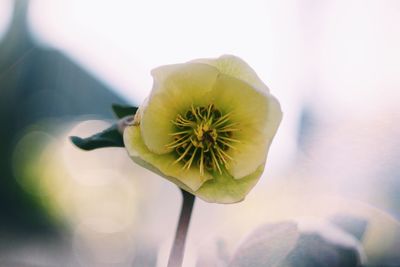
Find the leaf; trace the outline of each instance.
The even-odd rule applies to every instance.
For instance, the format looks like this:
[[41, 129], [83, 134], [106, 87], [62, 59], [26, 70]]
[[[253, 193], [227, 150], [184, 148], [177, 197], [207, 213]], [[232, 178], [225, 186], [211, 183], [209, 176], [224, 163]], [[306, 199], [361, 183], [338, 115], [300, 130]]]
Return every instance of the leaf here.
[[70, 137], [71, 141], [78, 147], [84, 150], [93, 150], [98, 148], [111, 147], [124, 147], [124, 144], [122, 136], [118, 129], [117, 123], [101, 132], [86, 138], [83, 138], [75, 136]]
[[121, 105], [117, 104], [113, 104], [112, 109], [116, 116], [121, 120], [105, 130], [101, 132], [86, 138], [83, 138], [75, 136], [70, 137], [71, 141], [78, 147], [84, 150], [93, 150], [98, 148], [111, 147], [124, 147], [124, 144], [122, 134], [120, 133], [118, 125], [125, 120], [130, 119], [127, 117], [133, 118], [138, 109], [138, 107]]
[[295, 246], [299, 237], [299, 232], [295, 222], [281, 222], [283, 223], [270, 224], [264, 225], [253, 232], [239, 247], [233, 257], [228, 267], [277, 267], [293, 249]]
[[112, 109], [117, 118], [119, 118], [119, 119], [127, 116], [131, 116], [135, 115], [138, 109], [138, 107], [115, 104], [112, 104]]

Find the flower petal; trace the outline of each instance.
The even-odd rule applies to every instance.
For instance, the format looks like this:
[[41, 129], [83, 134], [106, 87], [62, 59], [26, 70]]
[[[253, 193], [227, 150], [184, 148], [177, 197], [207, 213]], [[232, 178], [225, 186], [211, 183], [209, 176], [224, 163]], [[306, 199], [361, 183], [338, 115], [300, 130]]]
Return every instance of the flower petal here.
[[215, 67], [222, 73], [231, 76], [248, 83], [249, 84], [258, 90], [262, 92], [269, 92], [268, 88], [261, 80], [253, 69], [244, 61], [238, 57], [231, 55], [225, 55], [215, 59], [198, 59], [191, 62], [197, 62], [207, 64]]
[[131, 158], [138, 164], [154, 172], [176, 184], [185, 190], [192, 192], [198, 190], [204, 182], [213, 178], [209, 173], [205, 173], [204, 176], [200, 176], [198, 168], [192, 168], [188, 170], [183, 170], [181, 163], [172, 164], [176, 159], [174, 155], [171, 153], [159, 155], [151, 152], [143, 142], [140, 126], [130, 126], [124, 129], [124, 144]]
[[208, 181], [203, 184], [194, 194], [207, 202], [211, 202], [225, 204], [234, 203], [242, 201], [248, 193], [255, 185], [259, 179], [263, 172], [264, 168], [264, 164], [262, 164], [252, 173], [238, 180], [231, 176], [229, 173], [225, 172], [221, 175], [219, 173], [214, 175], [214, 179]]
[[178, 114], [186, 112], [193, 104], [194, 106], [205, 105], [209, 103], [208, 94], [213, 87], [219, 72], [216, 68], [205, 64], [195, 63], [187, 63], [160, 67], [152, 71], [154, 79], [153, 89], [146, 106], [141, 115], [141, 128], [143, 140], [149, 150], [155, 153], [160, 154], [166, 153], [172, 151], [165, 146], [172, 141], [174, 139], [169, 134], [173, 132], [174, 127], [171, 121], [175, 119]]
[[136, 163], [149, 170], [165, 178], [174, 183], [181, 188], [195, 195], [208, 202], [223, 203], [235, 203], [243, 200], [248, 193], [255, 185], [259, 179], [264, 169], [264, 164], [260, 165], [254, 172], [238, 180], [234, 179], [228, 172], [224, 171], [222, 175], [217, 172], [213, 172], [213, 177], [209, 175], [200, 180], [198, 170], [190, 170], [184, 173], [182, 178], [183, 172], [175, 167], [170, 165], [171, 159], [171, 155], [168, 154], [160, 155], [155, 154], [148, 150], [142, 140], [140, 130], [138, 126], [128, 126], [124, 132], [124, 139], [125, 145], [130, 156]]
[[236, 149], [229, 149], [228, 154], [234, 159], [229, 164], [229, 171], [233, 177], [238, 179], [248, 175], [256, 170], [261, 165], [265, 163], [267, 153], [271, 142], [276, 132], [282, 117], [282, 113], [278, 102], [272, 95], [267, 92], [261, 92], [256, 90], [247, 83], [227, 75], [221, 74], [217, 80], [211, 98], [215, 105], [225, 113], [231, 112], [230, 118], [232, 122], [237, 123], [240, 130], [233, 133], [232, 138], [239, 140], [240, 143], [233, 143]]

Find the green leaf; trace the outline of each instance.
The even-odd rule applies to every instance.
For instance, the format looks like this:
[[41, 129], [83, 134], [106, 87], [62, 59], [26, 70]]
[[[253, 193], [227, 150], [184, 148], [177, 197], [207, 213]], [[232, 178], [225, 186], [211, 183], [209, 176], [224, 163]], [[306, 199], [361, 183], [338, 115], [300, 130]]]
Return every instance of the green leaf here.
[[[71, 141], [78, 147], [84, 150], [93, 150], [98, 148], [111, 147], [124, 147], [123, 137], [118, 128], [118, 123], [115, 124], [101, 132], [86, 138], [83, 138], [75, 136], [70, 137]], [[112, 109], [116, 116], [120, 119], [130, 116], [134, 116], [138, 109], [139, 108], [132, 106], [128, 106], [116, 104], [112, 104]]]
[[115, 104], [112, 104], [112, 109], [117, 118], [122, 118], [128, 116], [134, 116], [138, 109], [138, 107]]
[[101, 132], [86, 138], [83, 138], [75, 136], [70, 137], [71, 141], [78, 147], [84, 150], [93, 150], [98, 148], [111, 147], [124, 147], [124, 144], [122, 136], [118, 129], [117, 123]]

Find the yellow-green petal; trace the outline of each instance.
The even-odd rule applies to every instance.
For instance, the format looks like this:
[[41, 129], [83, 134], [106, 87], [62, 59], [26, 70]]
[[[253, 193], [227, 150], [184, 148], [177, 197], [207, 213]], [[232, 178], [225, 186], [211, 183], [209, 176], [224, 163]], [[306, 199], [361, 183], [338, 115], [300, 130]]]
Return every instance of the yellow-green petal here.
[[200, 180], [198, 170], [185, 173], [183, 178], [179, 170], [175, 168], [171, 168], [170, 162], [171, 160], [169, 154], [159, 155], [155, 154], [148, 150], [141, 137], [139, 126], [128, 126], [124, 132], [124, 140], [125, 146], [131, 158], [138, 164], [165, 178], [174, 183], [181, 188], [195, 195], [208, 202], [223, 203], [235, 203], [243, 200], [248, 193], [255, 185], [259, 179], [264, 169], [264, 164], [258, 167], [254, 172], [239, 180], [233, 178], [230, 174], [225, 171], [221, 174], [214, 172], [211, 177], [210, 175]]
[[212, 59], [198, 59], [192, 62], [197, 62], [207, 64], [215, 67], [222, 73], [234, 77], [243, 81], [249, 84], [256, 89], [262, 92], [269, 92], [268, 88], [262, 81], [258, 76], [254, 70], [244, 61], [238, 57], [231, 55], [225, 55], [218, 58]]
[[[134, 125], [126, 128], [124, 134], [124, 143], [131, 157], [135, 162], [167, 179], [187, 191], [209, 202], [226, 203], [234, 203], [242, 200], [256, 183], [262, 174], [270, 145], [282, 118], [282, 114], [279, 103], [269, 92], [267, 87], [244, 61], [234, 56], [223, 56], [216, 59], [202, 59], [187, 63], [160, 67], [152, 71], [154, 83], [152, 92], [138, 111], [135, 117]], [[171, 144], [177, 135], [177, 127], [184, 129], [188, 124], [191, 132], [191, 121], [185, 121], [180, 116], [177, 120], [178, 115], [189, 116], [188, 109], [195, 108], [212, 107], [208, 111], [207, 122], [195, 131], [197, 138], [201, 138], [203, 131], [207, 132], [209, 122], [216, 132], [210, 137], [219, 138], [214, 147], [218, 153], [217, 158], [213, 153], [213, 160], [222, 163], [220, 168], [216, 162], [217, 169], [200, 172], [203, 160], [189, 166], [188, 170], [184, 169], [185, 161], [177, 158], [177, 153], [173, 152]], [[220, 121], [213, 122], [210, 111], [213, 107], [223, 116]], [[197, 115], [197, 124], [200, 119], [203, 115]], [[183, 157], [192, 146], [188, 146]], [[195, 142], [191, 139], [192, 144], [198, 148]]]
[[154, 79], [153, 90], [141, 115], [141, 129], [144, 142], [150, 151], [160, 154], [172, 151], [165, 146], [174, 139], [169, 134], [173, 132], [173, 125], [171, 122], [180, 113], [186, 112], [192, 104], [196, 106], [209, 104], [208, 93], [213, 87], [219, 72], [216, 68], [208, 65], [196, 63], [187, 63], [160, 67], [152, 71]]
[[230, 149], [228, 152], [233, 159], [229, 164], [229, 172], [236, 178], [241, 178], [246, 176], [255, 171], [261, 165], [265, 163], [267, 153], [271, 142], [276, 132], [282, 117], [282, 113], [279, 104], [274, 97], [267, 92], [260, 92], [247, 83], [228, 75], [220, 74], [216, 82], [214, 89], [211, 94], [214, 104], [219, 108], [225, 112], [231, 112], [230, 118], [232, 123], [238, 123], [239, 131], [233, 133], [232, 138], [237, 139], [240, 143], [233, 143], [235, 149]]
[[212, 178], [211, 174], [205, 173], [203, 177], [199, 173], [198, 168], [192, 168], [188, 170], [183, 170], [181, 163], [172, 164], [176, 159], [174, 155], [171, 153], [159, 155], [150, 151], [144, 143], [140, 129], [140, 126], [128, 126], [124, 131], [124, 144], [131, 158], [138, 164], [154, 172], [176, 184], [182, 188], [190, 192], [197, 191], [204, 182]]
[[202, 185], [194, 194], [204, 200], [208, 202], [226, 204], [234, 203], [242, 201], [252, 188], [255, 186], [263, 172], [264, 168], [264, 163], [255, 170], [255, 171], [240, 179], [236, 179], [226, 172], [225, 171], [222, 175], [218, 174], [214, 174], [214, 179], [209, 180]]

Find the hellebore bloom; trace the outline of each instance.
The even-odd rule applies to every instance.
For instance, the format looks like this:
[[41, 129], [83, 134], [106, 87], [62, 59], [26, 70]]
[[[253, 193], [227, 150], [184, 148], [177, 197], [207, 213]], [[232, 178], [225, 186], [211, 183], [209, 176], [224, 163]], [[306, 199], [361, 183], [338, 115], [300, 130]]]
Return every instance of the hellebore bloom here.
[[216, 59], [200, 59], [186, 63], [158, 67], [152, 71], [154, 82], [151, 94], [139, 108], [132, 125], [127, 127], [124, 132], [124, 142], [130, 156], [136, 163], [162, 176], [187, 191], [209, 202], [230, 203], [241, 201], [256, 183], [263, 172], [269, 147], [282, 118], [282, 114], [279, 103], [270, 93], [267, 87], [244, 61], [234, 56], [227, 55]]

